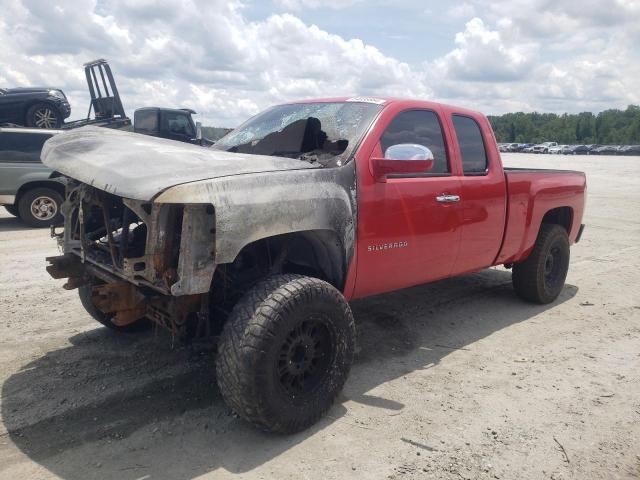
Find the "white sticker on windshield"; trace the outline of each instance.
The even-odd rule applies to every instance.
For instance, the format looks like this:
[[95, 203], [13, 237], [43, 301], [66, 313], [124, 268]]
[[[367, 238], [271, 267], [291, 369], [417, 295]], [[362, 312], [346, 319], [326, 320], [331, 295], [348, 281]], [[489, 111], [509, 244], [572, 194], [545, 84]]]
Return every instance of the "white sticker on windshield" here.
[[352, 102], [371, 103], [381, 105], [387, 102], [386, 101], [386, 100], [373, 97], [354, 97], [346, 100], [348, 102]]

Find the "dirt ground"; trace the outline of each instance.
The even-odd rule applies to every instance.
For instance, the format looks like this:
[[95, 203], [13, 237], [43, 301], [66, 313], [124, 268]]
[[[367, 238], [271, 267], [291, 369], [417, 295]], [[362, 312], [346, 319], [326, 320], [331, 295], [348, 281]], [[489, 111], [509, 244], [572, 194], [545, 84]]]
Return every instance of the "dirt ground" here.
[[253, 478], [337, 479], [490, 478], [513, 479], [640, 478], [640, 164], [640, 157], [573, 157], [513, 154], [504, 156], [506, 165], [579, 169], [588, 172], [587, 228], [582, 241], [574, 247], [566, 289], [554, 304], [542, 307], [521, 302], [513, 293], [508, 270], [498, 268], [352, 303], [359, 332], [358, 357], [339, 403], [312, 429], [290, 437], [261, 433], [233, 415], [223, 403], [216, 386], [212, 356], [172, 346], [170, 337], [162, 333], [122, 336], [103, 329], [83, 311], [75, 291], [66, 291], [44, 271], [45, 257], [58, 252], [47, 231], [28, 229], [2, 209], [0, 216], [0, 478], [129, 479]]

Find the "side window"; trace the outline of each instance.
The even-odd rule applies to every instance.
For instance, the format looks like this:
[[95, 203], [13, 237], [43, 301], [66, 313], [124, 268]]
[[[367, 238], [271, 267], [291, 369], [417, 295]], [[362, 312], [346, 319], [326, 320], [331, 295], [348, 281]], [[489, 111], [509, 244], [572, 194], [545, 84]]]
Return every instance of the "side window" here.
[[158, 119], [158, 114], [157, 110], [143, 110], [134, 112], [134, 126], [136, 130], [143, 130], [147, 132], [153, 133], [157, 132], [158, 127], [157, 123]]
[[429, 173], [442, 174], [446, 174], [450, 172], [442, 130], [437, 116], [434, 111], [420, 110], [412, 110], [399, 113], [392, 121], [383, 134], [380, 141], [383, 154], [390, 146], [409, 143], [422, 145], [430, 149], [434, 157], [434, 164]]
[[182, 135], [186, 135], [195, 136], [195, 131], [194, 133], [190, 123], [187, 116], [184, 114], [172, 112], [166, 112], [163, 116], [163, 126], [165, 130], [171, 133]]
[[48, 133], [16, 132], [5, 132], [0, 132], [0, 163], [7, 163], [11, 162], [22, 163], [36, 163], [40, 162], [40, 155], [44, 142], [49, 139], [52, 135]]
[[453, 115], [453, 124], [459, 144], [464, 174], [484, 174], [488, 168], [488, 162], [485, 148], [480, 128], [476, 121], [469, 117], [458, 115]]

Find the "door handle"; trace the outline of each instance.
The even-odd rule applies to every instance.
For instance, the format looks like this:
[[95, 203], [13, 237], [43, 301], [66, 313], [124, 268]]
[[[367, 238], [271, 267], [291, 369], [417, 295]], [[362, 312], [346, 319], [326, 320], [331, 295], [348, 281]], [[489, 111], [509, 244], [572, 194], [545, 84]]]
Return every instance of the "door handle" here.
[[443, 194], [435, 197], [437, 202], [442, 203], [455, 203], [460, 201], [460, 196], [458, 195]]

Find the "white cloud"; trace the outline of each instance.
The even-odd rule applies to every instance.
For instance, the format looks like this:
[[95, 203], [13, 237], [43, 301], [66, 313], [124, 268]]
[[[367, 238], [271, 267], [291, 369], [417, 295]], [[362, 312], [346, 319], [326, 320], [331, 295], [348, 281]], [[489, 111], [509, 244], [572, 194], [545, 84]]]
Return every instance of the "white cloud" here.
[[364, 1], [365, 0], [276, 0], [276, 3], [282, 7], [294, 10], [300, 10], [304, 8], [315, 9], [320, 8], [341, 9], [349, 7]]
[[455, 37], [455, 48], [448, 53], [425, 64], [436, 96], [442, 100], [462, 104], [491, 113], [519, 110], [553, 111], [557, 112], [596, 111], [639, 103], [640, 97], [640, 51], [636, 47], [640, 42], [640, 4], [639, 0], [619, 1], [613, 4], [588, 0], [580, 4], [564, 0], [551, 2], [547, 0], [512, 0], [502, 1], [480, 2], [476, 11], [484, 11], [484, 19], [474, 18]]
[[444, 77], [454, 78], [458, 80], [485, 81], [501, 81], [518, 80], [527, 74], [536, 58], [536, 45], [530, 44], [510, 45], [504, 42], [499, 31], [489, 29], [480, 18], [476, 17], [466, 23], [464, 32], [457, 33], [455, 37], [456, 48], [440, 59], [435, 62], [436, 68], [440, 70]]

